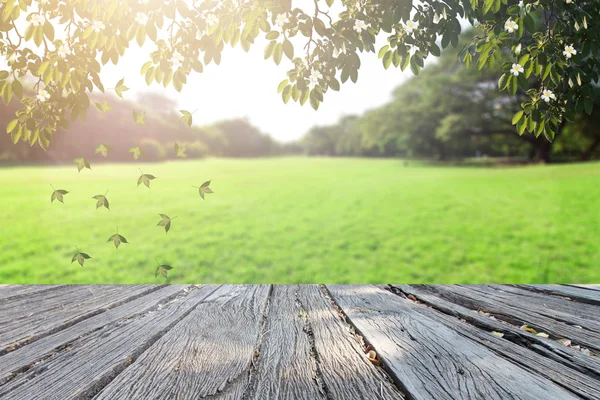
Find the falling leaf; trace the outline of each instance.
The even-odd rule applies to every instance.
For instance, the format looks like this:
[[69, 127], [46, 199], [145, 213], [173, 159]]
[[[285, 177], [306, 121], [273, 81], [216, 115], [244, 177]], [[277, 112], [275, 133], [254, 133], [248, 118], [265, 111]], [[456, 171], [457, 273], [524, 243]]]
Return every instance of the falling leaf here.
[[205, 182], [199, 187], [195, 187], [199, 189], [199, 193], [202, 199], [204, 199], [204, 195], [214, 193], [209, 187], [211, 180]]
[[180, 121], [186, 124], [191, 127], [192, 123], [192, 113], [188, 112], [190, 111], [183, 110], [179, 110], [182, 115], [182, 116], [180, 119]]
[[180, 158], [187, 158], [188, 156], [185, 152], [187, 146], [181, 146], [177, 143], [174, 144], [174, 149], [176, 153], [176, 156]]
[[103, 157], [107, 157], [108, 151], [112, 150], [113, 149], [109, 146], [104, 144], [100, 144], [97, 148], [96, 147], [95, 154], [99, 154], [100, 153]]
[[82, 252], [80, 252], [77, 248], [77, 251], [72, 258], [72, 263], [77, 260], [80, 265], [82, 266], [84, 265], [84, 261], [85, 259], [89, 259], [92, 257], [87, 254]]
[[173, 219], [177, 217], [169, 218], [167, 215], [163, 214], [158, 214], [160, 215], [162, 219], [157, 225], [158, 226], [163, 226], [165, 229], [165, 231], [167, 234], [170, 229], [171, 223], [172, 218]]
[[502, 338], [504, 335], [505, 334], [500, 332], [494, 331], [492, 331], [491, 334], [497, 337]]
[[93, 199], [97, 200], [96, 206], [96, 210], [97, 209], [103, 206], [110, 210], [109, 206], [109, 202], [107, 198], [106, 197], [108, 190], [105, 194], [105, 195], [99, 195], [93, 196]]
[[122, 243], [128, 244], [128, 243], [125, 237], [124, 237], [118, 233], [118, 227], [117, 229], [117, 233], [113, 235], [109, 238], [107, 242], [113, 241], [116, 248], [118, 249], [119, 245]]
[[[58, 190], [54, 190], [51, 196], [51, 202], [52, 204], [55, 199], [57, 200], [64, 204], [63, 197], [65, 195], [69, 193], [69, 192], [65, 190], [60, 189]], [[52, 187], [53, 189], [55, 188], [53, 187]]]
[[562, 344], [566, 346], [571, 346], [572, 343], [571, 340], [564, 338], [560, 339], [558, 339], [557, 342]]
[[166, 272], [170, 270], [173, 268], [169, 265], [162, 265], [157, 261], [158, 266], [155, 271], [155, 278], [159, 275], [157, 274], [161, 274], [163, 277], [168, 278], [168, 273]]
[[133, 153], [133, 156], [134, 160], [138, 160], [140, 157], [145, 155], [144, 151], [138, 146], [136, 146], [131, 148], [130, 148], [128, 152]]
[[98, 102], [94, 102], [97, 108], [102, 112], [107, 112], [111, 110], [112, 108], [108, 103], [106, 99], [105, 99], [101, 102], [103, 103]]
[[74, 159], [74, 161], [73, 162], [77, 164], [78, 171], [80, 172], [83, 168], [87, 168], [91, 170], [90, 164], [89, 163], [85, 158], [81, 157]]
[[138, 186], [142, 183], [148, 187], [148, 189], [150, 185], [150, 181], [156, 179], [156, 177], [150, 174], [145, 174], [140, 170], [142, 173], [138, 180], [137, 185]]
[[133, 116], [136, 124], [138, 124], [142, 125], [146, 124], [145, 119], [145, 112], [138, 113], [135, 111], [133, 111]]
[[120, 79], [122, 80], [119, 80], [114, 89], [116, 94], [120, 97], [123, 98], [122, 93], [130, 89], [124, 85], [124, 78]]
[[543, 332], [540, 332], [535, 335], [541, 337], [545, 338], [549, 338], [549, 335], [548, 334]]

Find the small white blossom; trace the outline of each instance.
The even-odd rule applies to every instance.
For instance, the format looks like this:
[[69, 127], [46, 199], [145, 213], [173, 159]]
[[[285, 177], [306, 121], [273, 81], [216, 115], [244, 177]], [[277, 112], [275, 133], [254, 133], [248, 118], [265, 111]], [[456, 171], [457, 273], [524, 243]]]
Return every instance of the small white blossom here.
[[433, 22], [437, 24], [440, 20], [440, 16], [436, 13], [435, 13], [433, 18]]
[[148, 15], [144, 13], [140, 12], [139, 12], [136, 14], [135, 21], [137, 24], [145, 26], [147, 23], [148, 19]]
[[59, 57], [64, 58], [69, 54], [70, 54], [70, 50], [65, 44], [61, 44], [57, 50], [57, 55], [58, 53]]
[[196, 8], [200, 8], [202, 6], [203, 0], [195, 0], [193, 3], [194, 7]]
[[105, 29], [105, 25], [102, 21], [96, 20], [98, 21], [94, 21], [91, 26], [94, 32], [98, 33], [101, 31]]
[[43, 17], [39, 14], [32, 14], [30, 20], [31, 24], [36, 27], [41, 25], [43, 22]]
[[518, 76], [519, 74], [524, 72], [524, 67], [518, 64], [514, 63], [512, 64], [512, 68], [510, 69], [510, 73], [515, 76]]
[[566, 0], [564, 1], [568, 4], [572, 3], [572, 0]]
[[545, 89], [547, 90], [543, 90], [541, 98], [547, 103], [549, 103], [551, 99], [555, 101], [556, 97], [552, 91]]
[[176, 51], [174, 51], [170, 60], [169, 61], [172, 65], [173, 69], [177, 69], [181, 66], [184, 59], [183, 55]]
[[577, 54], [577, 52], [572, 45], [566, 45], [565, 48], [564, 52], [563, 50], [563, 55], [568, 59], [570, 59], [572, 56]]
[[209, 26], [212, 26], [219, 23], [219, 21], [218, 17], [214, 14], [210, 14], [206, 17], [206, 21]]
[[50, 97], [50, 95], [46, 90], [42, 89], [40, 90], [39, 90], [37, 95], [36, 96], [37, 100], [41, 102], [43, 102], [49, 99]]
[[311, 87], [313, 87], [317, 85], [319, 81], [319, 80], [323, 78], [323, 76], [319, 71], [315, 70], [313, 70], [310, 75], [309, 78], [309, 82]]
[[404, 26], [406, 31], [409, 33], [411, 33], [416, 30], [417, 30], [419, 25], [418, 22], [410, 20], [406, 22]]
[[282, 27], [287, 23], [289, 22], [289, 18], [284, 14], [278, 14], [275, 20], [277, 26]]
[[362, 20], [355, 20], [355, 23], [353, 29], [358, 33], [360, 33], [368, 28], [368, 25]]
[[506, 22], [504, 27], [506, 31], [510, 33], [514, 33], [519, 27], [517, 23], [511, 19], [508, 19]]

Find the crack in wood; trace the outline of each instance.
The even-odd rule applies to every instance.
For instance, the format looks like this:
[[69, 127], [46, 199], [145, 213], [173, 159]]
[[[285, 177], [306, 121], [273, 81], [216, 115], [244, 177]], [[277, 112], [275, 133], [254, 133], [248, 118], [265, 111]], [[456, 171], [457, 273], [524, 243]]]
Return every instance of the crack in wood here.
[[[320, 284], [319, 286], [324, 296], [331, 304], [331, 305], [336, 311], [341, 321], [349, 327], [348, 333], [358, 340], [359, 344], [363, 347], [363, 351], [369, 349], [377, 350], [374, 346], [370, 344], [368, 340], [352, 322], [348, 316], [334, 299], [326, 285]], [[389, 368], [385, 360], [381, 359], [381, 366], [375, 366], [384, 379], [393, 384], [404, 396], [406, 400], [415, 400], [410, 394], [405, 385], [401, 381]]]

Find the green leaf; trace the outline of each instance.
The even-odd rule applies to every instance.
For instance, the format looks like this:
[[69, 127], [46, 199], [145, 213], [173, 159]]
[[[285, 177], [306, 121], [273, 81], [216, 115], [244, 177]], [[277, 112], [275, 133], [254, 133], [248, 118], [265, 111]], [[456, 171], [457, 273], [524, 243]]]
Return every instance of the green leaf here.
[[133, 156], [134, 160], [138, 160], [140, 157], [145, 155], [144, 151], [138, 146], [134, 146], [127, 151], [133, 154]]
[[199, 193], [202, 199], [204, 199], [205, 194], [209, 194], [214, 193], [209, 187], [211, 180], [205, 182], [199, 187], [195, 187], [199, 189]]
[[11, 133], [15, 128], [17, 125], [19, 121], [18, 119], [13, 119], [15, 120], [10, 121], [8, 125], [7, 126], [6, 131], [7, 133]]
[[508, 84], [509, 79], [509, 75], [505, 73], [500, 77], [500, 78], [498, 82], [498, 87], [500, 91], [504, 90]]
[[150, 187], [150, 181], [156, 179], [156, 177], [150, 174], [146, 174], [142, 173], [137, 182], [137, 184], [138, 188], [141, 183], [142, 183], [148, 187], [149, 189]]
[[103, 206], [109, 210], [110, 210], [109, 206], [109, 202], [105, 195], [96, 195], [91, 198], [97, 200], [96, 206], [96, 210], [97, 209]]
[[106, 112], [111, 110], [112, 108], [108, 103], [106, 99], [105, 99], [101, 102], [103, 103], [95, 102], [94, 102], [97, 108], [102, 112]]
[[110, 152], [112, 149], [113, 148], [109, 146], [104, 144], [100, 144], [96, 149], [95, 152], [95, 154], [100, 154], [104, 157], [106, 158], [109, 150]]
[[285, 88], [288, 84], [289, 83], [288, 79], [284, 79], [283, 82], [282, 80], [278, 86], [278, 93], [281, 93]]
[[135, 111], [133, 111], [133, 115], [135, 123], [138, 124], [142, 125], [146, 124], [145, 119], [145, 111], [138, 113]]
[[193, 117], [191, 112], [184, 110], [179, 110], [182, 115], [182, 116], [180, 119], [180, 121], [186, 124], [190, 127], [191, 127], [192, 123], [192, 119]]
[[273, 59], [276, 64], [279, 65], [281, 61], [283, 52], [283, 47], [281, 43], [278, 43], [275, 47], [273, 55]]
[[128, 243], [125, 237], [117, 233], [113, 235], [109, 238], [107, 242], [111, 242], [112, 241], [117, 249], [120, 245], [122, 243], [128, 244]]
[[378, 54], [378, 58], [381, 59], [386, 53], [389, 49], [389, 45], [385, 45], [379, 50]]
[[177, 217], [169, 218], [167, 215], [163, 214], [158, 214], [161, 216], [162, 220], [158, 222], [157, 226], [161, 226], [165, 228], [165, 232], [168, 233], [169, 229], [170, 230], [172, 218], [173, 219]]
[[174, 146], [175, 154], [176, 152], [176, 157], [183, 158], [187, 158], [188, 156], [185, 152], [187, 146], [184, 145], [182, 146], [175, 142]]
[[124, 78], [122, 78], [116, 85], [114, 91], [115, 89], [115, 93], [120, 97], [123, 98], [122, 93], [130, 89], [128, 87], [124, 85]]
[[264, 59], [266, 60], [272, 56], [275, 50], [276, 45], [277, 47], [277, 43], [274, 39], [273, 41], [269, 42], [265, 48], [264, 53]]
[[82, 266], [84, 265], [84, 261], [87, 259], [91, 259], [92, 257], [85, 253], [81, 252], [78, 249], [77, 251], [72, 258], [72, 263], [76, 261]]
[[513, 5], [507, 9], [507, 12], [508, 14], [513, 16], [518, 14], [520, 11], [520, 7], [517, 5]]
[[392, 60], [392, 51], [387, 51], [383, 57], [382, 62], [385, 69], [387, 70], [391, 64]]
[[155, 279], [159, 274], [166, 278], [168, 278], [167, 273], [167, 271], [172, 270], [170, 269], [174, 268], [169, 265], [160, 265], [156, 268], [155, 273]]
[[286, 39], [285, 39], [282, 44], [284, 53], [288, 59], [292, 60], [294, 57], [294, 48], [290, 41]]
[[69, 193], [68, 191], [64, 190], [54, 190], [51, 196], [51, 202], [52, 204], [54, 200], [58, 200], [60, 202], [64, 204], [63, 197], [65, 195]]
[[514, 125], [516, 124], [520, 121], [523, 116], [524, 111], [517, 111], [519, 112], [515, 113], [512, 119], [512, 124]]
[[78, 171], [79, 173], [82, 169], [86, 168], [91, 170], [90, 164], [89, 163], [85, 158], [81, 157], [74, 159], [74, 161], [73, 162], [77, 164]]

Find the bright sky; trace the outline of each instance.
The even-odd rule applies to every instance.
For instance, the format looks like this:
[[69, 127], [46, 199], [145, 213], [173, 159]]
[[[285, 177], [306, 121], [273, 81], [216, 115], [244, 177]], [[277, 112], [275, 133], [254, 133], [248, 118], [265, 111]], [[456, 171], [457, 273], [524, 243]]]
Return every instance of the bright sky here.
[[277, 91], [277, 86], [286, 76], [286, 71], [293, 65], [285, 58], [278, 67], [271, 59], [264, 61], [263, 52], [266, 42], [257, 42], [248, 53], [237, 47], [233, 49], [229, 46], [224, 49], [220, 65], [209, 64], [200, 75], [193, 71], [182, 91], [177, 93], [172, 87], [164, 89], [162, 85], [154, 83], [148, 88], [140, 71], [141, 65], [148, 60], [147, 51], [152, 51], [154, 47], [145, 45], [141, 50], [133, 40], [125, 57], [115, 66], [110, 62], [103, 68], [102, 79], [107, 88], [125, 76], [125, 84], [132, 89], [124, 94], [125, 98], [134, 98], [139, 93], [150, 91], [161, 93], [176, 100], [179, 108], [191, 111], [197, 110], [193, 117], [194, 124], [203, 125], [229, 118], [246, 117], [264, 132], [281, 141], [297, 140], [314, 125], [335, 123], [343, 115], [360, 113], [389, 101], [392, 89], [412, 75], [409, 71], [402, 72], [393, 66], [386, 71], [375, 53], [362, 54], [358, 80], [356, 85], [349, 80], [341, 88], [340, 92], [328, 91], [317, 112], [307, 103], [303, 106], [291, 100], [285, 105]]

